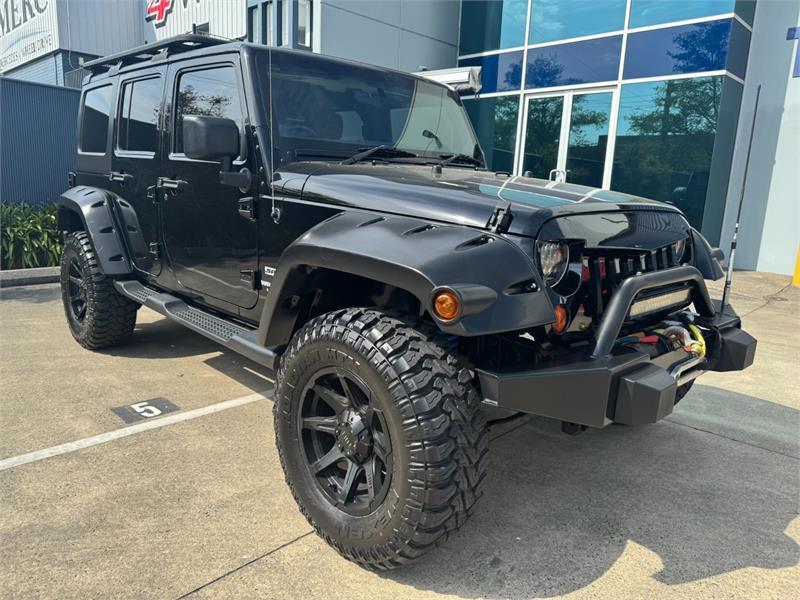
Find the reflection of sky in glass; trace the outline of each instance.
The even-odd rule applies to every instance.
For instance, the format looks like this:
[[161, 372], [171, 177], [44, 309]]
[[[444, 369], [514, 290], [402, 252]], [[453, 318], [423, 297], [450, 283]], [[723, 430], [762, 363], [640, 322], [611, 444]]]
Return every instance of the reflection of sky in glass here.
[[527, 13], [527, 0], [502, 0], [502, 25], [500, 39], [500, 48], [507, 48], [524, 45], [525, 20]]
[[676, 73], [686, 73], [719, 70], [724, 68], [729, 45], [732, 19], [723, 19], [693, 24], [645, 31], [628, 35], [624, 73], [624, 79], [661, 76]]
[[577, 95], [573, 98], [569, 144], [572, 146], [576, 145], [585, 146], [594, 146], [598, 145], [600, 137], [608, 134], [609, 117], [611, 109], [612, 92], [591, 94]]
[[539, 43], [618, 30], [624, 27], [626, 0], [534, 0], [531, 12], [530, 43]]
[[589, 82], [612, 81], [617, 79], [621, 51], [622, 35], [554, 45], [530, 49], [527, 55], [527, 68], [525, 80], [526, 88], [547, 87], [561, 85], [570, 85]]
[[631, 130], [631, 116], [639, 114], [647, 114], [659, 109], [658, 92], [659, 88], [665, 85], [664, 82], [646, 82], [648, 83], [628, 84], [622, 86], [621, 92], [617, 130], [617, 135], [639, 135]]
[[480, 66], [482, 70], [481, 76], [482, 86], [481, 93], [488, 93], [500, 91], [518, 90], [521, 85], [521, 76], [523, 52], [519, 50], [491, 55], [464, 59], [459, 61], [459, 66]]
[[130, 105], [130, 118], [135, 121], [155, 124], [157, 114], [156, 109], [160, 105], [161, 97], [161, 83], [160, 79], [147, 79], [149, 80], [138, 81], [133, 84], [132, 101]]
[[486, 51], [520, 46], [524, 45], [527, 13], [527, 0], [493, 0], [491, 1], [472, 1], [464, 2], [461, 7], [461, 30], [460, 49], [461, 54], [468, 54]]
[[631, 0], [630, 28], [684, 20], [733, 12], [735, 0]]

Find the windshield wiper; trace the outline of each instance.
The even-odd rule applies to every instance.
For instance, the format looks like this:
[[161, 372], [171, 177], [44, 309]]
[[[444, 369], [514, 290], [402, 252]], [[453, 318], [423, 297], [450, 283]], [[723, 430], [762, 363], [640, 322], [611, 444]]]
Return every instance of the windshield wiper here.
[[438, 166], [445, 166], [457, 162], [468, 162], [468, 163], [478, 167], [484, 167], [483, 162], [471, 156], [461, 153], [456, 153], [441, 161], [435, 164]]
[[379, 153], [389, 157], [402, 158], [417, 158], [416, 154], [403, 150], [401, 150], [391, 145], [383, 144], [368, 149], [364, 149], [344, 160], [343, 160], [341, 164], [353, 164]]

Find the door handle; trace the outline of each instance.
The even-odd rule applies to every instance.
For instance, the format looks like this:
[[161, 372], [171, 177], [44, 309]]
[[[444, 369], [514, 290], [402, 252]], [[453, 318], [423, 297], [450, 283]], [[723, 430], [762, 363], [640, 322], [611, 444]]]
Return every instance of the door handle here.
[[176, 193], [182, 192], [187, 187], [188, 183], [187, 181], [178, 179], [172, 179], [163, 177], [159, 177], [157, 181], [157, 187], [172, 191]]
[[117, 182], [124, 186], [128, 183], [133, 180], [133, 175], [121, 172], [110, 171], [108, 178], [112, 182]]

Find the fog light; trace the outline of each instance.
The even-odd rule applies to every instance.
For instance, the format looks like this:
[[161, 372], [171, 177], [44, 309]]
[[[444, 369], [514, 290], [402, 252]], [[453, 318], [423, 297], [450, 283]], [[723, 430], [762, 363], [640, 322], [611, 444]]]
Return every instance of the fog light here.
[[435, 295], [433, 302], [433, 308], [435, 313], [440, 319], [449, 321], [455, 318], [459, 315], [461, 308], [460, 300], [457, 294], [450, 290], [442, 290]]
[[629, 314], [629, 318], [636, 318], [651, 313], [660, 312], [670, 308], [677, 308], [688, 304], [690, 299], [690, 291], [687, 287], [683, 289], [646, 298], [634, 302], [631, 307]]

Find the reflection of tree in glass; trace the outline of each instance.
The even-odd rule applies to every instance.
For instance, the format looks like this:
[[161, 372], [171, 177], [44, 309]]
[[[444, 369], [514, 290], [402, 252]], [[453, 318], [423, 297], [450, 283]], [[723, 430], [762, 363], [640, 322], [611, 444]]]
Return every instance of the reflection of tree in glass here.
[[[638, 110], [627, 116], [628, 134], [618, 137], [615, 163], [620, 165], [619, 172], [615, 166], [613, 186], [618, 189], [674, 203], [684, 211], [693, 225], [701, 226], [724, 78], [715, 76], [668, 81], [650, 85], [653, 91], [646, 95], [627, 94], [623, 88], [623, 103], [632, 102], [639, 104]], [[700, 72], [724, 68], [730, 27], [726, 22], [702, 23], [673, 37], [674, 51], [667, 53], [674, 61], [675, 72]]]
[[495, 121], [494, 146], [501, 149], [513, 151], [515, 145], [516, 135], [518, 104], [518, 100], [513, 97], [502, 97], [497, 99], [497, 103], [495, 109]]
[[[597, 143], [597, 136], [598, 130], [606, 126], [609, 116], [608, 111], [598, 111], [582, 106], [590, 99], [590, 95], [575, 95], [573, 99], [570, 128], [570, 137], [569, 142], [571, 146], [595, 146]], [[589, 132], [596, 135], [588, 136]], [[604, 129], [602, 133], [607, 133]]]
[[517, 89], [521, 87], [522, 77], [522, 67], [521, 63], [513, 63], [504, 75], [504, 83], [510, 88]]
[[673, 66], [673, 71], [682, 73], [717, 70], [724, 68], [728, 49], [728, 40], [730, 33], [730, 25], [724, 21], [697, 24], [692, 29], [673, 35], [673, 43], [680, 51], [667, 53], [675, 62]]
[[573, 78], [561, 78], [564, 70], [564, 65], [557, 62], [554, 56], [538, 56], [533, 60], [528, 62], [527, 66], [526, 81], [526, 87], [548, 87], [558, 85], [570, 85], [582, 83], [581, 80]]
[[204, 94], [198, 93], [192, 85], [187, 85], [178, 92], [178, 117], [185, 115], [196, 115], [220, 117], [226, 116], [227, 108], [231, 102], [231, 97], [224, 95]]
[[[716, 77], [697, 78], [665, 82], [652, 100], [653, 111], [631, 116], [631, 129], [645, 135], [688, 135], [702, 133], [715, 133], [723, 79]], [[672, 70], [678, 72], [698, 72], [723, 68], [728, 46], [729, 26], [724, 22], [700, 23], [691, 30], [673, 35], [673, 43], [680, 51], [667, 53], [675, 62]]]

